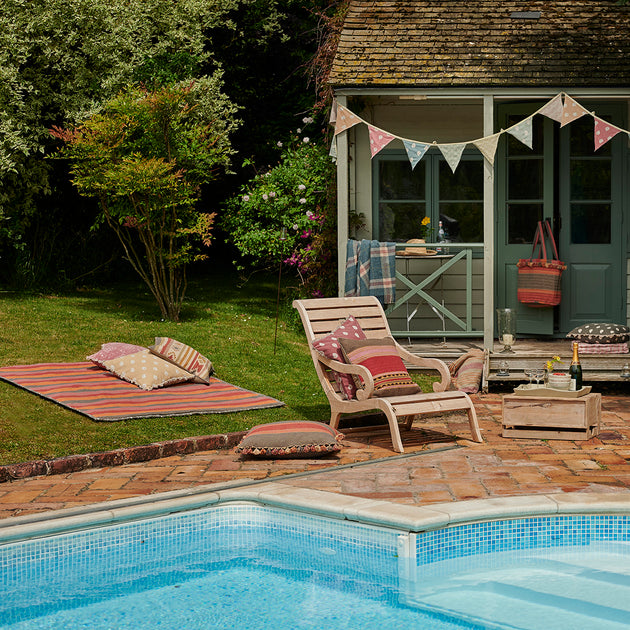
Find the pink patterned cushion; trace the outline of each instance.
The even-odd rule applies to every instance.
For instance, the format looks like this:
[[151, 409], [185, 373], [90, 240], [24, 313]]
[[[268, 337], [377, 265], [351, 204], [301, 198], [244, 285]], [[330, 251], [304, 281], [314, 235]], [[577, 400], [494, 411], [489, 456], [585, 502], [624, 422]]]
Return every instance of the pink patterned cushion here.
[[621, 343], [588, 343], [578, 342], [578, 350], [579, 354], [625, 354], [629, 352], [629, 347], [627, 342]]
[[99, 351], [85, 358], [90, 361], [91, 361], [100, 367], [105, 368], [104, 362], [145, 350], [147, 348], [131, 344], [119, 342], [109, 342], [102, 345]]
[[[340, 326], [327, 336], [313, 341], [312, 344], [313, 348], [326, 357], [343, 363], [347, 363], [342, 351], [339, 341], [340, 338], [361, 340], [367, 339], [360, 325], [351, 314]], [[356, 395], [356, 385], [352, 376], [348, 374], [342, 374], [333, 371], [333, 375], [343, 396], [349, 400], [354, 399]]]

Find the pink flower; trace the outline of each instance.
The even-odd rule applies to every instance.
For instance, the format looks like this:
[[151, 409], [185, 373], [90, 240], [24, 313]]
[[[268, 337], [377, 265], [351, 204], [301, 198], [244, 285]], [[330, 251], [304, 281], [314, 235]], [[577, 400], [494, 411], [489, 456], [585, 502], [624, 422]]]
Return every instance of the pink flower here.
[[267, 201], [266, 200], [268, 199], [268, 196], [265, 192], [262, 196], [263, 200]]
[[301, 191], [306, 189], [306, 186], [303, 184], [299, 184], [298, 189], [301, 190]]
[[243, 201], [246, 202], [248, 202], [250, 199], [249, 195], [244, 195], [243, 197]]
[[300, 204], [304, 204], [306, 203], [306, 199], [305, 198], [301, 198], [299, 201]]

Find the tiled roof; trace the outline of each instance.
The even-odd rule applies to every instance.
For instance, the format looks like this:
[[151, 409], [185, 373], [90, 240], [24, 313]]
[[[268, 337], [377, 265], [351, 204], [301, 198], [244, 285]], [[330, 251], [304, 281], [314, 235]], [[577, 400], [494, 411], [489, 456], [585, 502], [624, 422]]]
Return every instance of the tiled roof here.
[[[408, 87], [487, 86], [585, 86], [630, 87], [630, 3], [622, 7], [614, 0], [534, 0], [528, 1], [474, 0], [351, 0], [329, 81], [334, 86]], [[540, 12], [540, 18], [512, 17], [514, 12]]]

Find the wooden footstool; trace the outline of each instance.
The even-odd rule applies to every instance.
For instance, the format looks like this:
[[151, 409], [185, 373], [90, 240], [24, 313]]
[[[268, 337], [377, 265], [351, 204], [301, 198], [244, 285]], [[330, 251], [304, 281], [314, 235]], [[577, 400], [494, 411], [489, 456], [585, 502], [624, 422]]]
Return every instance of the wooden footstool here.
[[572, 398], [547, 396], [538, 397], [509, 394], [504, 396], [502, 413], [503, 437], [543, 439], [585, 440], [599, 434], [601, 417], [601, 393], [590, 393], [580, 397]]

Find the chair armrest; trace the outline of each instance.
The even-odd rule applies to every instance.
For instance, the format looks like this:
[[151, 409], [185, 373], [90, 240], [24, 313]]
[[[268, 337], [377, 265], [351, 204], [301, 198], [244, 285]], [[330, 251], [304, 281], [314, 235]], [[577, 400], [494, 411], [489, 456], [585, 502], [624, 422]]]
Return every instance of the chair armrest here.
[[318, 353], [317, 359], [324, 365], [336, 372], [344, 374], [355, 374], [361, 377], [363, 384], [363, 389], [357, 387], [357, 400], [364, 400], [370, 397], [374, 390], [374, 383], [372, 375], [368, 369], [363, 366], [344, 363], [328, 358]]
[[396, 344], [400, 357], [405, 361], [417, 367], [434, 370], [438, 371], [442, 379], [432, 385], [435, 392], [445, 391], [451, 384], [451, 375], [446, 363], [439, 359], [433, 358], [420, 357], [413, 354], [398, 344]]

